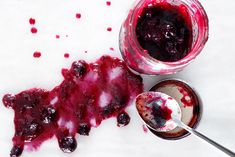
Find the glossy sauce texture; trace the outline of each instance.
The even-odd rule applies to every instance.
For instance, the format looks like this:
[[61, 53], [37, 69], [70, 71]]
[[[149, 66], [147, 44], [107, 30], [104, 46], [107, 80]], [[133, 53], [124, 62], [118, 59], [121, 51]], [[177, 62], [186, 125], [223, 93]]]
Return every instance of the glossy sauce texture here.
[[146, 6], [141, 13], [137, 21], [136, 31], [136, 35], [139, 43], [142, 48], [148, 51], [148, 54], [152, 57], [158, 60], [168, 62], [172, 62], [177, 61], [185, 57], [190, 51], [192, 43], [192, 26], [190, 17], [186, 10], [184, 10], [179, 6], [174, 6], [165, 2], [161, 2], [163, 3], [159, 3]]
[[97, 127], [104, 120], [111, 117], [117, 117], [118, 126], [126, 126], [130, 121], [130, 117], [125, 111], [125, 109], [136, 96], [143, 91], [142, 77], [134, 74], [129, 70], [124, 62], [117, 58], [113, 58], [109, 56], [102, 56], [97, 62], [89, 64], [82, 60], [74, 61], [70, 69], [63, 69], [62, 72], [64, 80], [61, 84], [50, 91], [35, 88], [27, 90], [15, 95], [7, 94], [3, 97], [3, 102], [5, 106], [14, 110], [15, 114], [14, 120], [15, 126], [15, 134], [13, 138], [13, 142], [14, 146], [11, 152], [11, 156], [19, 156], [22, 152], [25, 145], [33, 148], [37, 148], [46, 140], [54, 136], [58, 138], [58, 143], [62, 151], [66, 152], [73, 152], [77, 146], [77, 142], [75, 138], [76, 133], [83, 135], [89, 135], [89, 132], [92, 127]]

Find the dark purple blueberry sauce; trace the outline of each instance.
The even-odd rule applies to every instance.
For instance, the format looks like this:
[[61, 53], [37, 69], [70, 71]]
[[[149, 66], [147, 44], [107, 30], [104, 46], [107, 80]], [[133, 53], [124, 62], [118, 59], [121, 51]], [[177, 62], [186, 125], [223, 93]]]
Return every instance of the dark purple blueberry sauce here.
[[61, 84], [50, 91], [35, 88], [27, 90], [15, 95], [7, 94], [3, 97], [3, 102], [5, 106], [14, 110], [15, 115], [14, 119], [15, 129], [15, 134], [13, 138], [13, 147], [9, 156], [16, 157], [21, 155], [25, 146], [37, 148], [46, 140], [56, 136], [58, 140], [58, 144], [61, 150], [66, 153], [73, 152], [77, 146], [77, 142], [74, 135], [78, 134], [88, 136], [92, 127], [97, 127], [104, 120], [111, 117], [117, 117], [118, 126], [126, 126], [130, 121], [130, 117], [125, 111], [125, 109], [136, 96], [143, 91], [143, 86], [141, 77], [132, 73], [128, 68], [124, 62], [117, 58], [113, 58], [109, 56], [103, 56], [97, 62], [88, 64], [86, 61], [77, 61], [73, 63], [70, 69], [63, 69], [62, 72], [64, 80]]
[[155, 120], [157, 125], [159, 125], [156, 127], [160, 127], [159, 128], [164, 126], [166, 122], [166, 121], [171, 119], [171, 116], [172, 110], [168, 108], [168, 107], [164, 105], [160, 106], [156, 103], [153, 103], [152, 113], [154, 117], [154, 121]]
[[140, 45], [143, 49], [147, 50], [150, 56], [158, 60], [168, 62], [172, 62], [177, 61], [185, 57], [189, 53], [192, 43], [192, 26], [190, 18], [187, 11], [183, 8], [179, 6], [174, 6], [170, 4], [166, 3], [156, 3], [158, 4], [149, 5], [144, 8], [137, 21], [136, 32], [137, 39]]

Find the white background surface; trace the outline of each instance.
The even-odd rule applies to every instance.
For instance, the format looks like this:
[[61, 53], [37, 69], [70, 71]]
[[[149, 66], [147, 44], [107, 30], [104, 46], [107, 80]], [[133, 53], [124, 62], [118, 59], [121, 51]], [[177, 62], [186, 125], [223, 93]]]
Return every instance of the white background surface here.
[[[7, 93], [17, 93], [23, 90], [34, 87], [43, 88], [50, 90], [62, 81], [62, 77], [60, 72], [61, 68], [70, 66], [73, 61], [80, 59], [85, 59], [89, 61], [93, 61], [103, 54], [109, 54], [115, 56], [121, 57], [118, 48], [118, 35], [121, 24], [125, 18], [127, 12], [134, 0], [111, 0], [112, 4], [109, 8], [104, 0], [0, 0], [0, 97]], [[203, 117], [198, 129], [215, 140], [235, 151], [235, 98], [234, 94], [235, 80], [235, 64], [234, 60], [235, 54], [235, 19], [235, 0], [203, 0], [202, 3], [209, 16], [210, 24], [210, 35], [209, 40], [204, 49], [197, 59], [181, 72], [176, 75], [160, 77], [159, 76], [151, 77], [148, 76], [144, 77], [146, 91], [162, 78], [177, 77], [189, 82], [195, 87], [201, 96], [204, 103], [204, 108]], [[224, 156], [224, 154], [192, 136], [186, 138], [178, 141], [167, 141], [156, 137], [149, 132], [145, 134], [142, 128], [142, 123], [138, 117], [133, 105], [128, 109], [131, 116], [131, 122], [127, 127], [121, 128], [116, 127], [116, 119], [110, 119], [105, 121], [96, 129], [92, 129], [89, 137], [77, 136], [78, 144], [77, 150], [71, 154], [65, 154], [60, 151], [55, 139], [49, 140], [42, 144], [38, 151], [34, 152], [24, 152], [22, 157], [65, 157], [69, 156], [90, 157], [100, 156], [105, 157], [154, 157], [170, 157], [174, 156], [187, 157], [206, 157], [210, 156], [217, 157]], [[13, 111], [5, 108], [0, 102], [0, 157], [7, 157], [12, 146], [11, 139], [14, 133], [13, 116]], [[28, 22], [30, 17], [35, 18], [38, 32], [35, 36], [30, 31], [31, 26]], [[42, 51], [42, 56], [38, 59], [33, 58], [33, 51]], [[68, 51], [70, 54], [70, 59], [65, 59], [62, 55]], [[81, 19], [76, 19], [74, 15], [78, 12], [82, 14]], [[114, 28], [112, 32], [107, 32], [105, 28], [110, 27]], [[113, 52], [108, 49], [113, 46], [116, 51]], [[60, 35], [60, 39], [55, 38], [56, 33]], [[83, 52], [88, 50], [88, 54]], [[65, 35], [69, 36], [67, 39]]]

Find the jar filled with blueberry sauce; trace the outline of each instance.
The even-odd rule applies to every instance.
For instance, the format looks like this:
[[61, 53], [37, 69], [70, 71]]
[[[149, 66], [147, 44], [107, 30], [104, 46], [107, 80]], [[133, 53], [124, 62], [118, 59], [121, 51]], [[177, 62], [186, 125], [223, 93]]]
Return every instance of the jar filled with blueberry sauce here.
[[170, 74], [175, 73], [181, 70], [191, 62], [200, 53], [208, 39], [208, 18], [206, 13], [201, 4], [196, 0], [141, 0], [136, 2], [130, 11], [124, 23], [123, 24], [120, 32], [119, 43], [120, 48], [123, 58], [130, 68], [140, 73], [153, 75], [160, 74]]

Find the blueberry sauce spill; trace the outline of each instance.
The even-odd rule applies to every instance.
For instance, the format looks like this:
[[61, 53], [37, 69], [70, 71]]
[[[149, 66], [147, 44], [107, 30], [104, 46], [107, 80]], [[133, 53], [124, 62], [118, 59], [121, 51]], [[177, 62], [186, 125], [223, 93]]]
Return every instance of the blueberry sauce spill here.
[[55, 136], [57, 138], [59, 147], [63, 152], [68, 153], [73, 152], [77, 147], [77, 142], [74, 135], [78, 134], [88, 136], [92, 127], [97, 127], [104, 120], [111, 117], [117, 117], [118, 126], [126, 126], [130, 121], [129, 115], [125, 112], [125, 108], [130, 104], [137, 95], [143, 91], [142, 77], [134, 74], [129, 70], [124, 62], [117, 58], [113, 58], [109, 56], [103, 56], [94, 63], [89, 64], [86, 62], [81, 60], [73, 63], [70, 69], [63, 69], [62, 72], [64, 79], [61, 84], [50, 91], [35, 88], [20, 92], [21, 93], [15, 95], [7, 94], [2, 99], [4, 105], [8, 108], [12, 108], [15, 114], [14, 118], [15, 130], [15, 134], [13, 138], [13, 147], [10, 154], [11, 157], [17, 157], [21, 155], [25, 146], [36, 149], [45, 141]]
[[55, 37], [57, 38], [55, 39], [59, 39], [60, 37], [61, 36], [57, 34]]
[[148, 133], [148, 129], [146, 125], [142, 125], [142, 126], [144, 133]]
[[190, 94], [190, 90], [186, 88], [180, 87], [178, 87], [179, 91], [182, 95], [181, 101], [183, 105], [184, 103], [184, 107], [188, 107], [193, 106], [194, 102], [194, 96], [191, 92]]
[[143, 49], [147, 50], [150, 56], [158, 60], [168, 62], [172, 62], [177, 61], [185, 57], [189, 53], [192, 43], [192, 26], [188, 11], [178, 6], [174, 6], [170, 4], [163, 2], [165, 3], [160, 3], [146, 6], [143, 10], [139, 17], [137, 21], [136, 32], [137, 39], [140, 45]]

